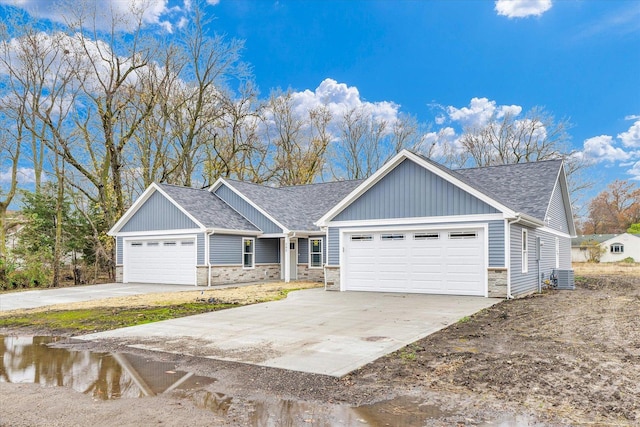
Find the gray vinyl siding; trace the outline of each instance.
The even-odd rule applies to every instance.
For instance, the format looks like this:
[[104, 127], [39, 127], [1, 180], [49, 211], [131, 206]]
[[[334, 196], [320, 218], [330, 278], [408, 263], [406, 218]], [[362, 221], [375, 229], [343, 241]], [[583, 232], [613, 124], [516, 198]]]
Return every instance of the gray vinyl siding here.
[[340, 266], [340, 244], [339, 240], [340, 228], [330, 227], [327, 234], [327, 242], [325, 242], [327, 255], [327, 264], [334, 266]]
[[198, 233], [196, 236], [197, 258], [197, 265], [205, 265], [205, 234], [203, 233]]
[[560, 181], [558, 181], [555, 186], [548, 210], [547, 214], [548, 222], [548, 226], [553, 229], [566, 233], [569, 233], [568, 219], [569, 215], [566, 211], [561, 190]]
[[505, 225], [503, 220], [499, 220], [488, 222], [488, 237], [487, 235], [488, 243], [488, 263], [489, 267], [505, 267]]
[[123, 265], [123, 238], [121, 237], [117, 237], [116, 240], [116, 265]]
[[213, 265], [242, 265], [242, 236], [219, 234], [214, 234], [210, 236], [210, 263]]
[[188, 229], [201, 228], [160, 193], [156, 191], [149, 197], [137, 211], [121, 229], [120, 232], [154, 231], [165, 230]]
[[320, 235], [316, 236], [310, 236], [308, 240], [307, 238], [298, 238], [298, 264], [309, 264], [309, 239], [315, 238], [322, 238], [323, 246], [322, 248], [323, 252], [323, 263], [327, 263], [328, 254], [327, 253], [327, 239], [325, 235]]
[[256, 264], [275, 264], [280, 263], [280, 238], [268, 238], [266, 239], [255, 239], [255, 247], [256, 255], [255, 253]]
[[235, 210], [242, 215], [253, 224], [265, 233], [281, 233], [283, 230], [232, 190], [223, 184], [214, 193]]
[[[511, 225], [511, 292], [513, 296], [521, 296], [538, 290], [538, 272], [542, 281], [549, 278], [550, 275], [556, 267], [556, 260], [555, 243], [557, 237], [559, 242], [559, 269], [571, 269], [571, 239], [566, 237], [560, 237], [553, 234], [536, 229], [527, 229], [529, 233], [528, 238], [529, 243], [528, 258], [528, 273], [522, 273], [522, 265], [521, 258], [522, 244], [521, 239], [523, 226], [517, 225]], [[538, 268], [538, 263], [536, 259], [536, 237], [540, 237], [543, 244], [541, 248], [540, 266]]]
[[464, 215], [498, 213], [496, 209], [410, 160], [405, 160], [335, 217], [332, 221], [348, 221], [357, 220], [441, 216]]

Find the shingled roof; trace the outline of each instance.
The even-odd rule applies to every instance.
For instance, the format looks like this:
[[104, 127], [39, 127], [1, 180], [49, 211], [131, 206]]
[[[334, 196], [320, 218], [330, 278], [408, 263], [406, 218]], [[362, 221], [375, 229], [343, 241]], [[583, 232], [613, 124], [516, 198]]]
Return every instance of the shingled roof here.
[[259, 232], [259, 229], [214, 194], [205, 189], [198, 189], [166, 184], [157, 184], [165, 193], [186, 210], [195, 218], [207, 228], [213, 228], [244, 231], [252, 231]]
[[454, 170], [455, 174], [462, 176], [468, 184], [481, 191], [516, 212], [524, 213], [540, 220], [544, 221], [546, 213], [559, 173], [563, 160], [549, 160], [545, 161], [512, 164]]
[[243, 194], [279, 222], [290, 230], [307, 231], [319, 230], [314, 223], [360, 184], [363, 180], [350, 180], [294, 186], [278, 187], [272, 187], [245, 182], [231, 180], [227, 180], [228, 184]]

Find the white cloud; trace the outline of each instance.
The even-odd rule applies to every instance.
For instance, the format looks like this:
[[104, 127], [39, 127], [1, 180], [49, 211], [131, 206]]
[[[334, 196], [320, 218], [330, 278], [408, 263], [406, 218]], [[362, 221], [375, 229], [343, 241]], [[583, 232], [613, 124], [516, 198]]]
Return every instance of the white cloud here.
[[507, 105], [497, 106], [496, 101], [490, 100], [486, 98], [477, 98], [472, 98], [468, 107], [457, 108], [453, 106], [448, 106], [446, 110], [450, 119], [459, 123], [463, 126], [472, 127], [482, 127], [486, 125], [492, 117], [501, 118], [508, 114], [515, 116], [519, 115], [522, 111], [522, 107], [517, 105]]
[[636, 120], [640, 119], [640, 115], [628, 115], [623, 118], [626, 120]]
[[207, 4], [211, 5], [215, 5], [219, 4], [220, 0], [206, 0]]
[[[33, 168], [19, 167], [17, 173], [17, 180], [20, 185], [31, 184], [35, 182], [35, 172]], [[13, 170], [9, 169], [5, 171], [0, 171], [0, 183], [10, 183], [12, 178], [12, 171]]]
[[522, 18], [532, 16], [540, 16], [552, 7], [552, 0], [497, 0], [495, 3], [495, 9], [498, 14], [510, 18]]
[[362, 99], [357, 88], [353, 86], [348, 86], [344, 83], [339, 83], [335, 80], [330, 78], [325, 78], [314, 91], [308, 90], [293, 93], [292, 97], [295, 112], [302, 115], [315, 108], [322, 106], [326, 106], [332, 114], [334, 118], [341, 117], [347, 112], [355, 108], [362, 108], [368, 111], [374, 119], [382, 121], [383, 120], [390, 124], [394, 123], [397, 119], [398, 115], [399, 105], [389, 101], [373, 102], [369, 102]]
[[640, 118], [634, 122], [628, 130], [617, 135], [617, 136], [622, 142], [625, 147], [640, 147]]
[[637, 161], [633, 166], [633, 167], [626, 172], [631, 175], [632, 175], [632, 179], [635, 180], [640, 180], [640, 161]]
[[584, 141], [583, 148], [584, 146], [583, 155], [585, 159], [597, 162], [609, 161], [609, 162], [630, 160], [631, 154], [618, 147], [614, 147], [614, 142], [612, 137], [608, 135], [595, 136]]
[[[0, 4], [17, 7], [24, 10], [34, 17], [60, 23], [66, 23], [69, 17], [74, 18], [78, 16], [90, 17], [95, 14], [95, 25], [102, 30], [109, 30], [112, 22], [116, 22], [116, 28], [120, 30], [127, 30], [135, 27], [137, 18], [141, 17], [143, 24], [156, 24], [168, 31], [172, 31], [173, 25], [170, 21], [161, 19], [169, 13], [167, 6], [169, 0], [103, 0], [99, 1], [61, 2], [46, 0], [0, 0]], [[94, 23], [94, 19], [88, 19], [87, 22]]]

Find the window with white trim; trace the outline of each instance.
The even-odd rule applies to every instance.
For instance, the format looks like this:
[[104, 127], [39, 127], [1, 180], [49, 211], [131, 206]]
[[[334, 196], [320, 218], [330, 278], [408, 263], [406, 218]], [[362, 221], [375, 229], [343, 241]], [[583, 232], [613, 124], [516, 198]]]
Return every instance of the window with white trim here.
[[392, 240], [404, 240], [405, 237], [404, 234], [381, 234], [381, 240], [385, 241]]
[[555, 239], [555, 267], [558, 268], [559, 268], [560, 250], [560, 246], [559, 239], [557, 236]]
[[139, 247], [143, 246], [143, 243], [141, 242], [133, 242], [129, 245], [131, 245], [131, 247]]
[[368, 234], [367, 235], [363, 235], [362, 234], [358, 235], [351, 235], [350, 238], [351, 241], [371, 241], [373, 240], [373, 236]]
[[522, 239], [521, 243], [522, 251], [522, 273], [527, 273], [528, 271], [528, 232], [526, 229], [522, 229]]
[[620, 254], [624, 253], [624, 245], [620, 243], [612, 243], [610, 247], [610, 252], [616, 254]]
[[439, 233], [432, 233], [422, 232], [420, 233], [414, 233], [414, 240], [438, 240], [439, 238]]
[[323, 238], [309, 238], [309, 268], [321, 268], [323, 264]]
[[454, 232], [449, 232], [449, 239], [455, 240], [456, 239], [476, 239], [478, 236], [477, 232], [471, 231], [456, 231]]
[[255, 240], [252, 238], [242, 238], [243, 264], [243, 268], [248, 269], [255, 267], [254, 258], [254, 254]]

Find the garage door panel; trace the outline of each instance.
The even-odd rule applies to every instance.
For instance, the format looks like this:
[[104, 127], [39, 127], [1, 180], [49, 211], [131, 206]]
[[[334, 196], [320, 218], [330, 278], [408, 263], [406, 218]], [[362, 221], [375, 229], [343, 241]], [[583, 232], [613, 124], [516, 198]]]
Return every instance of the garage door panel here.
[[131, 241], [125, 242], [124, 278], [126, 282], [177, 284], [195, 284], [196, 247], [194, 238], [167, 239]]
[[[464, 238], [460, 238], [460, 232], [443, 229], [421, 233], [407, 232], [370, 232], [371, 239], [366, 241], [353, 241], [347, 233], [345, 240], [344, 266], [345, 270], [345, 289], [350, 290], [361, 290], [391, 292], [433, 293], [484, 296], [485, 292], [485, 262], [484, 233], [482, 229], [465, 230]], [[415, 239], [416, 234], [423, 238]], [[391, 234], [396, 237], [390, 239]], [[397, 236], [402, 235], [404, 240]]]

